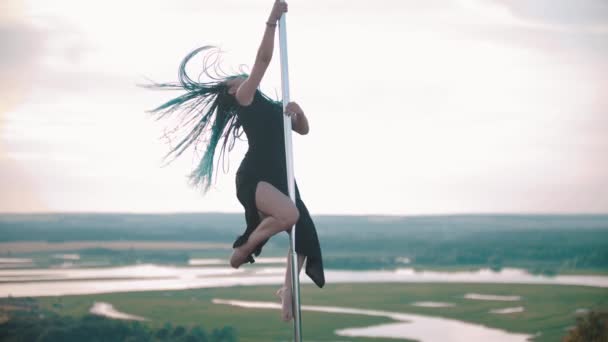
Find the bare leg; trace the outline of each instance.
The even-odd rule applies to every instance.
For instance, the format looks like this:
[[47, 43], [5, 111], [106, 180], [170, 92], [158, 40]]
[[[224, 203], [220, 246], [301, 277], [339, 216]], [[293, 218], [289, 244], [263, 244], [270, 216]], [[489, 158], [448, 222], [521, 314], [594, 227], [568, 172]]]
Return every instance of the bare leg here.
[[282, 231], [289, 230], [296, 223], [299, 218], [299, 212], [295, 205], [290, 198], [286, 196], [269, 183], [260, 180], [256, 188], [256, 205], [259, 211], [261, 220], [259, 224], [249, 237], [246, 243], [234, 249], [230, 262], [232, 267], [237, 268], [245, 262], [249, 256], [261, 242]]
[[234, 249], [230, 262], [233, 268], [238, 268], [246, 261], [248, 256], [253, 252], [258, 244], [274, 235], [278, 233], [282, 227], [282, 223], [270, 215], [262, 220], [256, 229], [250, 235], [246, 243]]
[[[287, 263], [285, 276], [285, 280], [283, 286], [275, 294], [281, 299], [282, 305], [282, 316], [283, 321], [289, 321], [293, 318], [292, 301], [292, 288], [291, 265], [291, 247], [287, 257]], [[297, 256], [298, 260], [298, 276], [302, 268], [306, 257], [298, 254]]]

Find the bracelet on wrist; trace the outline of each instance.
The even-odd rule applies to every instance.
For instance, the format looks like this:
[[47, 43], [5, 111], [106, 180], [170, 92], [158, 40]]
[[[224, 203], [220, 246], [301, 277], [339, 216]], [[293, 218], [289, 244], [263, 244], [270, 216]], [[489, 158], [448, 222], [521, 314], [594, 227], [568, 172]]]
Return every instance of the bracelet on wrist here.
[[268, 26], [275, 27], [278, 25], [276, 23], [266, 22], [267, 27]]

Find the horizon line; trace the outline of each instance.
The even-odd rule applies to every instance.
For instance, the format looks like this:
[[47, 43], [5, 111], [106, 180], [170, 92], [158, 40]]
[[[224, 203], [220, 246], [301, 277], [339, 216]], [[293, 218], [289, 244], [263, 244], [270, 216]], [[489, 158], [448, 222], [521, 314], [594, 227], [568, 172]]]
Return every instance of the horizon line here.
[[[311, 216], [341, 216], [364, 217], [435, 217], [458, 216], [608, 216], [608, 212], [534, 212], [482, 212], [428, 213], [397, 214], [377, 213], [358, 214], [346, 213], [331, 213], [311, 214]], [[244, 213], [239, 211], [173, 211], [151, 212], [121, 211], [43, 211], [21, 212], [6, 212], [0, 211], [0, 216], [7, 215], [17, 215], [21, 216], [32, 215], [181, 215], [204, 214], [237, 215], [244, 215]]]

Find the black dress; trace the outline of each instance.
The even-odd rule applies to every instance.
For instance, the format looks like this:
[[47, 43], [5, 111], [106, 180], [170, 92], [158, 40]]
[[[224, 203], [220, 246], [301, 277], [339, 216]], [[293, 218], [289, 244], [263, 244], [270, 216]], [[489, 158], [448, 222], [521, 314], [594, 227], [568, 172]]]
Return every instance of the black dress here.
[[[249, 106], [241, 106], [237, 112], [238, 119], [247, 137], [249, 148], [236, 173], [236, 180], [237, 198], [245, 209], [246, 229], [243, 235], [238, 236], [232, 248], [245, 244], [249, 236], [259, 224], [260, 220], [255, 200], [255, 192], [258, 182], [265, 181], [271, 184], [285, 195], [289, 196], [287, 183], [285, 153], [283, 116], [282, 103], [271, 100], [257, 89], [253, 101]], [[299, 218], [296, 224], [296, 253], [307, 257], [305, 271], [318, 287], [323, 287], [325, 283], [321, 250], [315, 226], [307, 209], [300, 197], [299, 191], [296, 182], [296, 206], [299, 211]], [[254, 252], [249, 256], [247, 261], [254, 263], [253, 255], [257, 256], [261, 253], [263, 245], [269, 240], [265, 240], [255, 248]]]

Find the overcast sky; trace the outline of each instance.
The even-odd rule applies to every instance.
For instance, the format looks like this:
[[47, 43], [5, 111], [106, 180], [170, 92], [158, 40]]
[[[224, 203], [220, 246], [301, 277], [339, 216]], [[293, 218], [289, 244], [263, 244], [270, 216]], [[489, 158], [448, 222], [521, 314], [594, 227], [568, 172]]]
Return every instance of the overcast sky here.
[[[604, 0], [322, 0], [291, 0], [287, 23], [292, 100], [299, 102], [310, 120], [310, 135], [294, 137], [295, 174], [304, 200], [313, 214], [338, 214], [569, 213], [608, 212], [608, 2]], [[189, 51], [210, 43], [222, 47], [227, 68], [252, 65], [273, 0], [52, 0], [2, 0], [0, 8], [0, 212], [54, 211], [195, 212], [242, 210], [235, 195], [234, 174], [247, 146], [243, 140], [230, 155], [230, 168], [205, 197], [187, 184], [186, 176], [197, 161], [192, 153], [162, 169], [161, 158], [169, 148], [161, 138], [163, 126], [144, 113], [177, 93], [157, 92], [136, 87], [147, 80], [176, 81], [178, 64]], [[278, 43], [272, 66], [263, 82], [262, 90], [271, 95], [280, 94]]]

